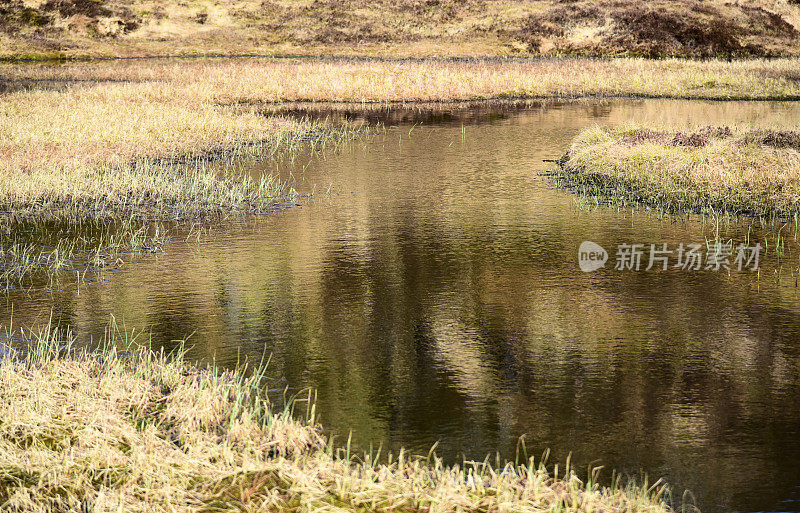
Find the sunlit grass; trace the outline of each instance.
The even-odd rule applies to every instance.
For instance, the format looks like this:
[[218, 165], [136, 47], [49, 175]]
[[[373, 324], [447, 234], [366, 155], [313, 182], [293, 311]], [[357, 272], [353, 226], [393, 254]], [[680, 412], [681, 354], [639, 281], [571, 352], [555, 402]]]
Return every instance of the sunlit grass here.
[[338, 449], [325, 441], [314, 421], [313, 406], [301, 421], [296, 414], [302, 405], [292, 402], [278, 409], [265, 398], [264, 366], [226, 371], [189, 364], [181, 351], [168, 355], [150, 351], [112, 325], [98, 352], [79, 351], [71, 335], [49, 327], [21, 334], [27, 349], [6, 351], [0, 362], [0, 389], [6, 399], [0, 406], [0, 495], [5, 511], [91, 510], [158, 511], [443, 511], [591, 512], [595, 511], [668, 512], [663, 484], [600, 487], [594, 472], [583, 481], [569, 466], [552, 473], [531, 458], [496, 469], [481, 462], [446, 467], [434, 454], [423, 457], [369, 454], [357, 456], [347, 447]]
[[594, 127], [580, 133], [559, 163], [559, 174], [566, 183], [587, 194], [608, 197], [612, 200], [643, 202], [668, 211], [719, 212], [760, 216], [796, 216], [800, 211], [800, 133], [793, 131], [753, 131], [746, 127], [712, 127], [683, 132], [629, 126], [617, 129]]
[[[259, 176], [247, 174], [235, 162], [244, 155], [267, 161], [279, 160], [303, 150], [319, 151], [339, 145], [364, 132], [343, 122], [335, 125], [324, 122], [262, 115], [251, 109], [229, 109], [192, 93], [191, 87], [165, 84], [156, 78], [147, 83], [104, 84], [78, 90], [17, 92], [0, 96], [0, 267], [0, 289], [23, 288], [38, 282], [37, 275], [47, 278], [44, 283], [52, 285], [61, 270], [103, 266], [129, 254], [136, 254], [142, 245], [161, 248], [160, 241], [139, 242], [141, 233], [152, 233], [152, 223], [187, 223], [224, 217], [266, 213], [296, 198], [293, 187], [267, 171]], [[51, 246], [29, 235], [50, 222], [114, 226], [116, 230], [95, 241], [69, 235]]]
[[[78, 101], [118, 97], [136, 97], [148, 100], [173, 98], [185, 105], [191, 101], [212, 104], [279, 102], [385, 102], [450, 101], [495, 98], [555, 98], [629, 96], [671, 98], [752, 99], [799, 99], [798, 58], [776, 59], [756, 59], [739, 61], [713, 60], [697, 61], [677, 59], [654, 60], [631, 58], [607, 59], [546, 59], [538, 61], [502, 61], [490, 60], [456, 61], [429, 60], [415, 61], [370, 60], [254, 59], [147, 60], [74, 64], [52, 67], [4, 66], [6, 79], [22, 82], [27, 78], [47, 79], [67, 83], [78, 80], [84, 93], [72, 93]], [[105, 83], [101, 87], [86, 87], [86, 80], [128, 80], [128, 84]]]

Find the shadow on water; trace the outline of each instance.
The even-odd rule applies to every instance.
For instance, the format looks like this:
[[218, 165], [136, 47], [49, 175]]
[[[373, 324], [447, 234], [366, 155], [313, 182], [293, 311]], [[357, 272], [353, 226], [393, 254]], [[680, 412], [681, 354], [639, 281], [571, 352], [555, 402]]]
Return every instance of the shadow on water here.
[[309, 118], [320, 121], [359, 123], [389, 127], [406, 125], [410, 128], [416, 125], [451, 125], [456, 126], [499, 122], [515, 116], [521, 111], [558, 109], [568, 105], [582, 105], [596, 112], [596, 117], [603, 117], [605, 111], [610, 108], [611, 102], [578, 100], [574, 101], [548, 100], [477, 100], [466, 102], [403, 102], [376, 104], [367, 106], [352, 103], [289, 103], [262, 108], [265, 115], [278, 113], [299, 118]]
[[[678, 495], [688, 487], [706, 512], [800, 510], [800, 298], [797, 285], [799, 247], [795, 227], [760, 226], [749, 221], [663, 217], [654, 213], [589, 206], [542, 175], [580, 129], [595, 124], [618, 125], [632, 120], [676, 124], [744, 122], [765, 126], [800, 125], [800, 104], [647, 101], [532, 105], [525, 108], [330, 110], [316, 115], [384, 123], [386, 132], [336, 153], [281, 164], [277, 171], [313, 198], [303, 206], [232, 226], [215, 226], [197, 242], [174, 241], [162, 255], [146, 255], [89, 285], [9, 294], [2, 316], [23, 327], [53, 318], [71, 325], [82, 340], [100, 339], [111, 314], [127, 326], [150, 330], [154, 343], [169, 348], [191, 333], [192, 356], [226, 365], [272, 353], [272, 375], [292, 391], [315, 388], [322, 423], [344, 439], [352, 429], [355, 444], [426, 452], [434, 442], [449, 463], [496, 454], [513, 460], [520, 435], [533, 455], [552, 448], [555, 462], [571, 457], [578, 468], [593, 464], [635, 475], [664, 476]], [[619, 244], [705, 244], [718, 234], [723, 240], [767, 242], [759, 271], [615, 270], [613, 266]], [[593, 241], [610, 252], [608, 266], [588, 274], [579, 269], [576, 253], [582, 241]], [[256, 175], [276, 168], [253, 158], [240, 163]], [[778, 231], [785, 242], [781, 259], [775, 247]]]

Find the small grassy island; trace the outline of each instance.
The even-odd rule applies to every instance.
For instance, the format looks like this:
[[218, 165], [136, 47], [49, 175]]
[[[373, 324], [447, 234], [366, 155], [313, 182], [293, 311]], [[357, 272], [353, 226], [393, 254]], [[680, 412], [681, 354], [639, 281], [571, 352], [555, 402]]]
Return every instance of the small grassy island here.
[[800, 131], [751, 130], [741, 127], [707, 127], [691, 131], [664, 131], [641, 127], [613, 129], [594, 127], [584, 131], [575, 138], [569, 150], [559, 161], [559, 176], [569, 184], [587, 194], [641, 202], [669, 211], [712, 211], [755, 216], [795, 216], [800, 210]]

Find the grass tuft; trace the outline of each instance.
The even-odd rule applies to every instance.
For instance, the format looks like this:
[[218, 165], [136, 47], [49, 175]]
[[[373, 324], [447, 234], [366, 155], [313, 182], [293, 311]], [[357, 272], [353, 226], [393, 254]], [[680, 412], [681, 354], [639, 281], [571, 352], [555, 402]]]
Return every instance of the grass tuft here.
[[559, 161], [559, 177], [566, 185], [592, 196], [603, 196], [618, 202], [640, 202], [671, 212], [710, 212], [780, 218], [797, 215], [800, 210], [800, 131], [751, 130], [745, 127], [707, 127], [687, 132], [663, 131], [635, 126], [614, 129], [595, 127], [587, 129], [577, 135], [568, 151]]

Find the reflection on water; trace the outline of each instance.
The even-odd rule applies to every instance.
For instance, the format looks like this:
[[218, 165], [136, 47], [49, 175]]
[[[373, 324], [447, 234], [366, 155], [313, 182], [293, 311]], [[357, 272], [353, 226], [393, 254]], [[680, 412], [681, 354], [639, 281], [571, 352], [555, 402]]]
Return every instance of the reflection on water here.
[[[438, 452], [451, 461], [494, 454], [513, 459], [518, 438], [524, 434], [531, 454], [550, 447], [558, 461], [571, 455], [579, 465], [596, 464], [634, 474], [665, 476], [677, 492], [690, 488], [705, 511], [800, 510], [800, 297], [796, 286], [797, 256], [778, 261], [772, 246], [764, 253], [761, 272], [614, 271], [608, 267], [587, 275], [578, 269], [577, 249], [582, 240], [591, 240], [612, 251], [619, 243], [704, 243], [718, 228], [710, 223], [602, 208], [586, 210], [539, 173], [549, 168], [541, 161], [559, 156], [582, 126], [644, 120], [668, 123], [750, 122], [756, 125], [800, 125], [800, 105], [647, 101], [581, 105], [553, 105], [500, 115], [430, 118], [420, 125], [401, 124], [365, 145], [357, 144], [340, 154], [285, 166], [281, 172], [295, 177], [298, 190], [319, 192], [308, 205], [236, 226], [218, 227], [200, 244], [174, 243], [165, 254], [145, 258], [105, 275], [101, 282], [47, 293], [12, 294], [2, 318], [26, 326], [55, 317], [74, 326], [81, 338], [100, 337], [110, 314], [127, 326], [150, 329], [156, 342], [169, 346], [192, 332], [193, 356], [226, 364], [272, 352], [272, 373], [294, 390], [314, 386], [323, 423], [341, 436], [352, 430], [355, 442], [425, 451], [438, 440]], [[773, 230], [723, 224], [718, 229], [736, 242], [773, 235]], [[794, 240], [792, 226], [782, 232]]]

